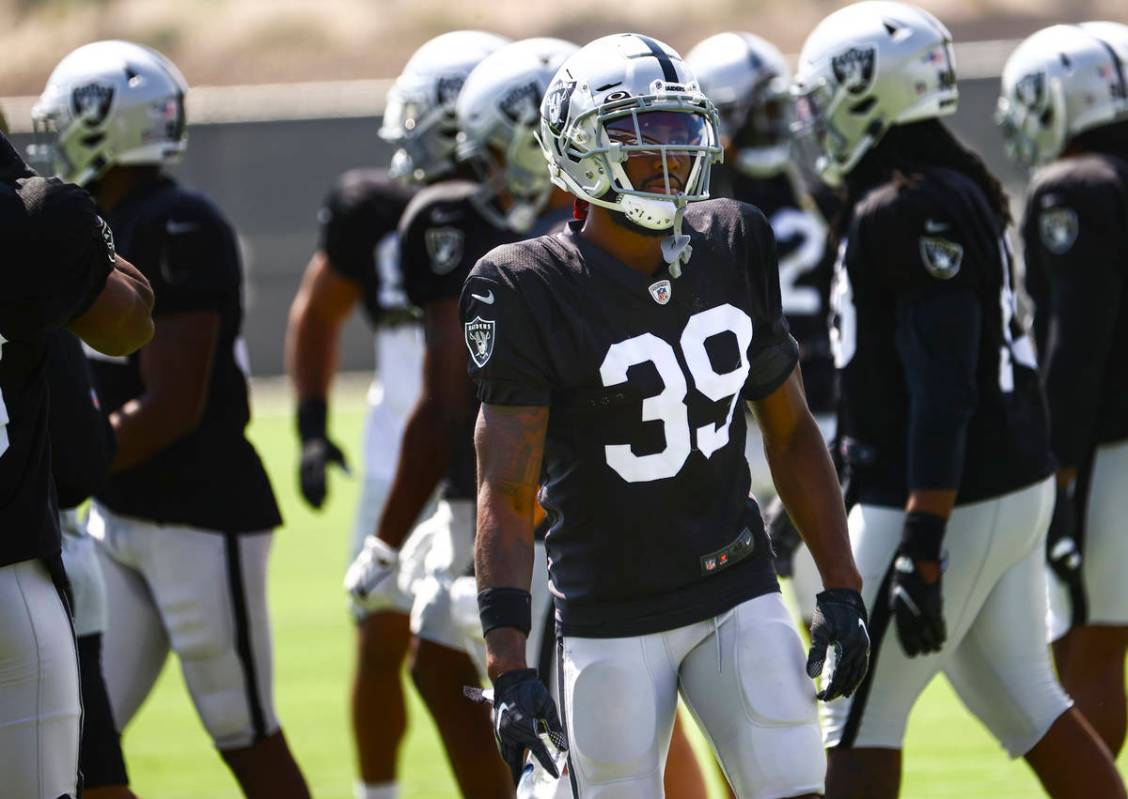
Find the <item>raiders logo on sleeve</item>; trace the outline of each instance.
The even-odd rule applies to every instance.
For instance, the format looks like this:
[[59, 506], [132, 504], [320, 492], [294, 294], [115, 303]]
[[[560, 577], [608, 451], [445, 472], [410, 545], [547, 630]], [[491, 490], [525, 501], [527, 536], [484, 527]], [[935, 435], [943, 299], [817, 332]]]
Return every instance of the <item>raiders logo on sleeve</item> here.
[[496, 336], [496, 322], [492, 320], [483, 320], [480, 316], [476, 316], [473, 320], [465, 323], [464, 328], [465, 341], [473, 362], [480, 368], [486, 365], [493, 353]]
[[1041, 241], [1048, 251], [1056, 255], [1064, 255], [1072, 248], [1077, 239], [1079, 231], [1079, 225], [1077, 213], [1073, 209], [1065, 207], [1053, 207], [1042, 211], [1039, 220], [1039, 230]]
[[425, 233], [425, 243], [433, 271], [439, 275], [445, 275], [452, 271], [460, 262], [462, 258], [464, 242], [464, 235], [462, 230], [453, 227], [429, 228]]
[[920, 241], [920, 252], [923, 264], [930, 275], [938, 279], [945, 280], [951, 279], [958, 274], [963, 260], [964, 250], [961, 245], [944, 238], [933, 236], [921, 236]]

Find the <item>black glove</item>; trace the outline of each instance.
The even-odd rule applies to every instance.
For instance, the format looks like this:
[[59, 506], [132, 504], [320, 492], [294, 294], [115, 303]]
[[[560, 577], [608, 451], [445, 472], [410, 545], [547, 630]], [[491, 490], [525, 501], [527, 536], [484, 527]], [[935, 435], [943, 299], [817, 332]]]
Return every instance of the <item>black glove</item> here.
[[555, 778], [560, 776], [553, 757], [541, 736], [545, 734], [558, 751], [568, 751], [567, 740], [560, 722], [555, 704], [545, 685], [539, 680], [535, 669], [521, 669], [504, 673], [494, 681], [494, 724], [496, 741], [502, 757], [510, 768], [515, 786], [519, 781], [522, 773], [526, 748], [530, 751], [545, 770]]
[[764, 513], [767, 532], [771, 543], [775, 568], [778, 575], [782, 577], [792, 577], [794, 573], [794, 556], [799, 547], [803, 543], [802, 538], [792, 521], [782, 502], [777, 495], [768, 506]]
[[309, 505], [317, 509], [321, 509], [327, 494], [326, 470], [330, 464], [336, 464], [347, 473], [348, 467], [344, 454], [339, 447], [328, 438], [326, 430], [327, 407], [324, 400], [308, 399], [301, 402], [298, 409], [298, 426], [302, 447], [299, 474], [301, 493]]
[[1076, 508], [1071, 491], [1064, 485], [1058, 485], [1053, 514], [1047, 537], [1046, 549], [1047, 561], [1053, 571], [1070, 589], [1079, 588], [1081, 583], [1081, 568], [1083, 560], [1076, 538]]
[[815, 679], [822, 673], [829, 646], [834, 648], [836, 661], [829, 681], [817, 697], [826, 702], [842, 696], [850, 696], [862, 682], [868, 669], [870, 644], [867, 612], [860, 594], [852, 589], [839, 588], [825, 590], [817, 595], [811, 627], [811, 644], [806, 669], [809, 677]]
[[942, 570], [940, 550], [946, 524], [945, 518], [921, 512], [907, 513], [901, 544], [894, 564], [889, 599], [902, 647], [908, 657], [939, 652], [946, 640], [946, 628], [942, 606], [941, 575]]

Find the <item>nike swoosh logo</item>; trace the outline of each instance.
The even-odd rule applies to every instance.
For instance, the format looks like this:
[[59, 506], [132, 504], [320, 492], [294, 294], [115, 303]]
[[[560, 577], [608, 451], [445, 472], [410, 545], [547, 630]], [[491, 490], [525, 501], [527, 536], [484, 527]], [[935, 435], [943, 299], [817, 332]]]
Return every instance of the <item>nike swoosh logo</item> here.
[[482, 295], [471, 293], [471, 297], [482, 302], [486, 304], [493, 304], [495, 300], [494, 294], [491, 289], [486, 295]]
[[194, 222], [179, 222], [169, 219], [166, 223], [166, 232], [171, 235], [177, 235], [190, 232], [198, 228], [198, 224]]
[[948, 224], [930, 219], [925, 221], [925, 229], [927, 233], [940, 233], [948, 230], [950, 226]]

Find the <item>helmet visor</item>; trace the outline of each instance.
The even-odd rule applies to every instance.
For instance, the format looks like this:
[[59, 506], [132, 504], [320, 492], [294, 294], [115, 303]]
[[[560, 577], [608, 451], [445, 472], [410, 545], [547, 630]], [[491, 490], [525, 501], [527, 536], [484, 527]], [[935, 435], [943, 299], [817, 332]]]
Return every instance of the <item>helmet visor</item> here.
[[695, 200], [707, 198], [709, 165], [719, 152], [715, 127], [704, 114], [691, 111], [633, 110], [606, 120], [604, 126], [609, 143], [608, 158], [620, 166], [627, 176], [629, 185], [615, 187], [619, 190], [632, 190], [635, 194], [660, 198], [673, 195]]

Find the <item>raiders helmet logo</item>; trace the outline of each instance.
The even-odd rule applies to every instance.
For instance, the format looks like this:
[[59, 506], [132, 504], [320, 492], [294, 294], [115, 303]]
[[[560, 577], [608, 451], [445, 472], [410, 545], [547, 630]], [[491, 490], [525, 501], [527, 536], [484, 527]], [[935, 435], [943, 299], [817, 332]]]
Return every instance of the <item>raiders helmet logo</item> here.
[[100, 226], [100, 231], [108, 259], [111, 263], [115, 263], [116, 248], [112, 231], [108, 224], [99, 215], [96, 220]]
[[464, 235], [461, 229], [450, 227], [428, 229], [425, 234], [425, 245], [431, 261], [432, 270], [439, 275], [444, 275], [450, 272], [460, 263], [463, 253]]
[[114, 87], [99, 83], [91, 83], [74, 88], [71, 97], [72, 111], [75, 117], [82, 119], [87, 126], [93, 128], [99, 127], [105, 120], [108, 115], [114, 96]]
[[499, 107], [503, 115], [514, 123], [536, 120], [540, 98], [538, 86], [534, 83], [529, 83], [512, 89], [500, 100]]
[[1071, 249], [1079, 235], [1079, 227], [1078, 216], [1073, 209], [1062, 207], [1057, 207], [1045, 210], [1040, 214], [1039, 225], [1041, 241], [1048, 251], [1056, 255], [1063, 255]]
[[484, 320], [477, 316], [471, 321], [464, 324], [464, 338], [472, 360], [479, 368], [484, 367], [492, 355], [496, 336], [496, 322], [491, 320]]
[[671, 281], [666, 279], [655, 282], [649, 286], [649, 291], [654, 301], [661, 305], [666, 305], [670, 300], [672, 293]]
[[455, 103], [465, 81], [465, 78], [461, 76], [449, 76], [440, 78], [437, 83], [437, 100], [440, 105], [447, 105]]
[[920, 252], [922, 260], [927, 272], [937, 279], [946, 280], [950, 279], [957, 275], [961, 267], [964, 250], [961, 245], [943, 238], [931, 236], [920, 237]]
[[831, 59], [832, 70], [837, 82], [841, 85], [850, 93], [856, 95], [864, 94], [871, 86], [874, 78], [876, 51], [871, 47], [862, 48], [858, 47], [853, 47]]
[[1042, 108], [1045, 98], [1045, 73], [1038, 72], [1029, 74], [1020, 79], [1015, 86], [1015, 95], [1018, 102], [1029, 110], [1038, 110]]
[[558, 135], [562, 132], [570, 111], [570, 100], [576, 84], [571, 81], [559, 81], [551, 87], [546, 95], [544, 103], [545, 114], [549, 127], [553, 134]]

